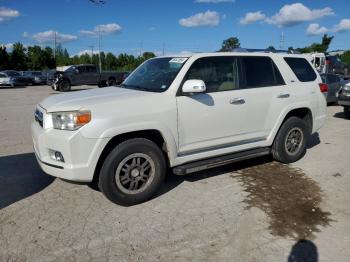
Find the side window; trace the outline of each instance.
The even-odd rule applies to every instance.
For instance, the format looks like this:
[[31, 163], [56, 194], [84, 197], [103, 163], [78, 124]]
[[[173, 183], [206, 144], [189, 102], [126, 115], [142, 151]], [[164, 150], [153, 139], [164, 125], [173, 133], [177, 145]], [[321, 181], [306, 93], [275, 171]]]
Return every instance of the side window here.
[[6, 75], [0, 73], [0, 78], [6, 78]]
[[94, 66], [87, 66], [86, 69], [88, 70], [85, 70], [89, 73], [96, 73], [96, 67]]
[[280, 85], [284, 85], [285, 83], [277, 67], [270, 57], [256, 57], [251, 56], [247, 57], [241, 57], [242, 65], [242, 70], [244, 82], [244, 88], [252, 88], [272, 86]]
[[284, 59], [292, 70], [300, 82], [307, 82], [314, 81], [317, 77], [317, 76], [314, 70], [305, 58], [285, 57]]
[[87, 72], [86, 71], [86, 67], [84, 66], [77, 66], [76, 68], [78, 69], [80, 74], [83, 73]]
[[204, 81], [206, 85], [207, 93], [225, 91], [239, 89], [238, 59], [234, 57], [208, 57], [206, 58], [201, 58], [195, 61], [190, 68], [185, 77], [185, 80], [191, 80], [196, 79]]

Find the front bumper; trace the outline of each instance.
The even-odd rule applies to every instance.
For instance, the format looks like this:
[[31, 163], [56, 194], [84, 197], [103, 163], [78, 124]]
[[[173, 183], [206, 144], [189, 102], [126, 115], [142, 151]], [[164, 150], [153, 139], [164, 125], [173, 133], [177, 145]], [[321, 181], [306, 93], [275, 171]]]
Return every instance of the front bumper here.
[[[93, 178], [98, 159], [104, 147], [109, 142], [105, 139], [92, 139], [83, 137], [79, 131], [73, 131], [75, 132], [50, 129], [46, 129], [40, 126], [38, 122], [34, 121], [31, 126], [33, 143], [36, 156], [39, 164], [43, 171], [48, 174], [57, 177], [68, 180], [80, 182], [91, 182]], [[63, 155], [65, 162], [60, 162], [51, 158], [50, 154], [50, 150], [58, 151]]]

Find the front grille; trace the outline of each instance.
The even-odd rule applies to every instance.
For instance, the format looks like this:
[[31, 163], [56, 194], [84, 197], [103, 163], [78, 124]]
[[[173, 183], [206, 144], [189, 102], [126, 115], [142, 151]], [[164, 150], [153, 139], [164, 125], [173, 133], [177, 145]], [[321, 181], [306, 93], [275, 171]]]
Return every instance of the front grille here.
[[37, 121], [42, 128], [43, 126], [43, 113], [38, 109], [36, 109], [35, 112], [34, 116], [36, 123]]

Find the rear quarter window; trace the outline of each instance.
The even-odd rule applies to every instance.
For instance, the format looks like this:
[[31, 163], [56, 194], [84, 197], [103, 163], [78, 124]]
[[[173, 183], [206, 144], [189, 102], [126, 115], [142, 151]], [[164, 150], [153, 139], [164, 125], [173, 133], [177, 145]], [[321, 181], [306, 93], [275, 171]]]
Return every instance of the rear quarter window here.
[[309, 82], [314, 81], [317, 77], [317, 76], [314, 70], [309, 63], [305, 58], [299, 58], [285, 57], [284, 59], [289, 66], [292, 70], [300, 82]]
[[250, 56], [248, 57], [241, 57], [241, 62], [243, 78], [244, 82], [243, 87], [246, 88], [267, 87], [269, 86], [286, 85], [277, 67], [273, 61], [270, 57], [258, 57]]

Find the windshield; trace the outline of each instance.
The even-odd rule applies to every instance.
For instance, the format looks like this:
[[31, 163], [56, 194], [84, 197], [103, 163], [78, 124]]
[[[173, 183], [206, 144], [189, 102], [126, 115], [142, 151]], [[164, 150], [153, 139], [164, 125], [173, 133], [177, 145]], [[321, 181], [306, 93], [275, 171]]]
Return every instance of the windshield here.
[[151, 59], [147, 61], [139, 67], [125, 80], [121, 86], [125, 88], [154, 92], [163, 92], [168, 89], [182, 67], [185, 62], [186, 62], [187, 58], [165, 57], [167, 58], [159, 58]]

